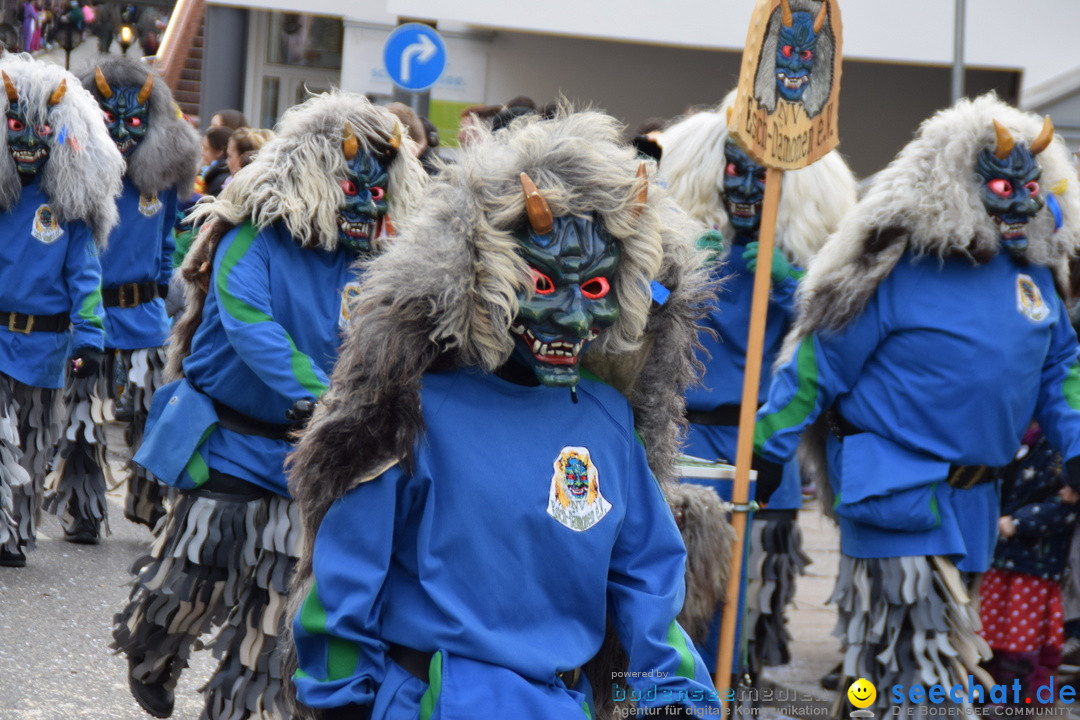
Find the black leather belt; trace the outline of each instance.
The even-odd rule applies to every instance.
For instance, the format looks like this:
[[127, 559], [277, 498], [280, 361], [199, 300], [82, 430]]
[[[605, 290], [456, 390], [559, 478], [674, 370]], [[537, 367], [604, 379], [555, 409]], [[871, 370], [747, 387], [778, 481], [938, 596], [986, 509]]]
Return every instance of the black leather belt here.
[[279, 424], [267, 422], [240, 412], [214, 399], [213, 404], [218, 417], [218, 425], [225, 429], [242, 434], [258, 436], [278, 440], [288, 440], [292, 426], [288, 424]]
[[740, 407], [737, 403], [718, 406], [712, 410], [704, 411], [689, 410], [686, 414], [687, 421], [692, 424], [703, 425], [726, 426], [739, 426]]
[[102, 288], [102, 302], [105, 307], [112, 307], [131, 308], [143, 303], [150, 302], [159, 296], [157, 284], [152, 282], [129, 283], [114, 287]]
[[[428, 684], [430, 663], [434, 653], [421, 651], [409, 647], [391, 643], [388, 652], [388, 657], [410, 674]], [[581, 667], [570, 670], [557, 672], [556, 675], [568, 689], [576, 686], [581, 676]]]
[[15, 312], [0, 312], [0, 327], [5, 327], [12, 332], [26, 334], [33, 332], [64, 332], [70, 327], [70, 318], [68, 314], [64, 313], [53, 315], [31, 315]]
[[[1001, 473], [1002, 467], [979, 465], [974, 466], [950, 464], [949, 473], [945, 481], [951, 486], [960, 489], [968, 489], [976, 485], [997, 480]], [[847, 437], [865, 432], [845, 419], [835, 408], [830, 408], [826, 414], [826, 421], [832, 433], [837, 439], [842, 440]]]

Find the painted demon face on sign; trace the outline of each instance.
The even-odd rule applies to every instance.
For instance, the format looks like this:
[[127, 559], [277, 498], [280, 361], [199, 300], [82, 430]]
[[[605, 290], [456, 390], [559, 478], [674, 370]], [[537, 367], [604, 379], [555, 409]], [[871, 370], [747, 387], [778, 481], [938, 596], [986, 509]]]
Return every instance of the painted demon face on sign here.
[[378, 228], [388, 209], [386, 192], [389, 176], [387, 168], [370, 153], [358, 152], [347, 162], [345, 179], [340, 183], [345, 198], [338, 211], [339, 240], [346, 246], [361, 254], [371, 253], [373, 240], [378, 234]]
[[531, 290], [519, 297], [519, 314], [512, 327], [515, 338], [515, 356], [532, 370], [541, 384], [555, 386], [573, 386], [578, 382], [581, 356], [588, 344], [616, 321], [620, 309], [613, 282], [620, 257], [618, 245], [594, 219], [577, 217], [556, 217], [548, 233], [539, 233], [531, 226], [519, 234], [520, 251], [530, 268]]
[[723, 188], [725, 207], [731, 224], [738, 236], [755, 238], [760, 226], [765, 184], [766, 169], [757, 163], [735, 143], [729, 140], [725, 146], [725, 171], [723, 179]]
[[810, 82], [817, 52], [817, 41], [825, 20], [826, 4], [822, 3], [822, 8], [816, 17], [808, 12], [792, 12], [787, 2], [782, 2], [782, 21], [779, 28], [776, 56], [776, 79], [778, 95], [784, 100], [792, 102], [800, 102]]

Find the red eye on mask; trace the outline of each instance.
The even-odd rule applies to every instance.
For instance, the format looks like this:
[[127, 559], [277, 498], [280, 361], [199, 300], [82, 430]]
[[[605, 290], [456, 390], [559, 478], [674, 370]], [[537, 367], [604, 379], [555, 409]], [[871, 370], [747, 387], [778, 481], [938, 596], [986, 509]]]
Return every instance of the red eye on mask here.
[[132, 127], [140, 127], [143, 122], [141, 118], [135, 117], [130, 117], [125, 120], [126, 123]]
[[109, 111], [105, 111], [104, 114], [106, 122], [110, 124], [117, 122], [117, 117], [114, 112]]
[[805, 50], [800, 52], [800, 56], [802, 60], [810, 60], [812, 57], [812, 52], [809, 50]]
[[40, 136], [47, 136], [51, 134], [52, 130], [51, 126], [47, 125], [41, 125], [36, 127], [35, 130], [36, 134]]
[[781, 48], [782, 54], [786, 57], [792, 57], [793, 51], [793, 47], [790, 45], [786, 45]]
[[382, 187], [374, 186], [370, 188], [371, 197], [373, 201], [377, 202], [382, 200], [385, 196], [385, 191]]
[[13, 131], [18, 132], [22, 131], [25, 127], [25, 124], [21, 121], [14, 118], [8, 118], [8, 128]]
[[583, 297], [592, 300], [596, 300], [604, 297], [610, 292], [610, 284], [607, 278], [603, 277], [595, 277], [580, 285]]
[[540, 295], [549, 295], [553, 293], [555, 289], [554, 283], [548, 276], [534, 268], [530, 268], [530, 272], [534, 283], [534, 291]]
[[1040, 189], [1039, 182], [1032, 181], [1025, 184], [1025, 189], [1033, 196], [1037, 195]]
[[1000, 197], [1006, 198], [1012, 195], [1013, 189], [1012, 184], [1005, 179], [997, 178], [988, 182], [987, 186], [992, 193]]
[[729, 162], [726, 166], [725, 170], [725, 174], [733, 177], [737, 175], [738, 173], [737, 169], [734, 163]]
[[345, 194], [350, 197], [358, 195], [358, 190], [357, 185], [353, 182], [349, 180], [344, 180], [340, 182], [340, 185]]

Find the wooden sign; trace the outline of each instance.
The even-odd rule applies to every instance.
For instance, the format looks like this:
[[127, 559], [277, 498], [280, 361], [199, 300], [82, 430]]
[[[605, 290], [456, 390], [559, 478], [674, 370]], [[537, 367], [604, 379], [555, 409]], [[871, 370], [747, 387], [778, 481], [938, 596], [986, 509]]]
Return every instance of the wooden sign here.
[[836, 0], [759, 0], [752, 17], [742, 61], [736, 101], [728, 130], [746, 151], [762, 166], [788, 170], [801, 168], [821, 158], [838, 144], [837, 116], [841, 66], [841, 18]]

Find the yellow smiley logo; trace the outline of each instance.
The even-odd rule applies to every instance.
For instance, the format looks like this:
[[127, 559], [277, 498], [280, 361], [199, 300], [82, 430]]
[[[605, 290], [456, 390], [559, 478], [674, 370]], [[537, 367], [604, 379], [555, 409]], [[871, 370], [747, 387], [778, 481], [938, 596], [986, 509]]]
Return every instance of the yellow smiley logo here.
[[848, 687], [847, 696], [852, 705], [860, 709], [868, 707], [874, 703], [876, 699], [876, 688], [871, 682], [864, 678], [859, 678]]

